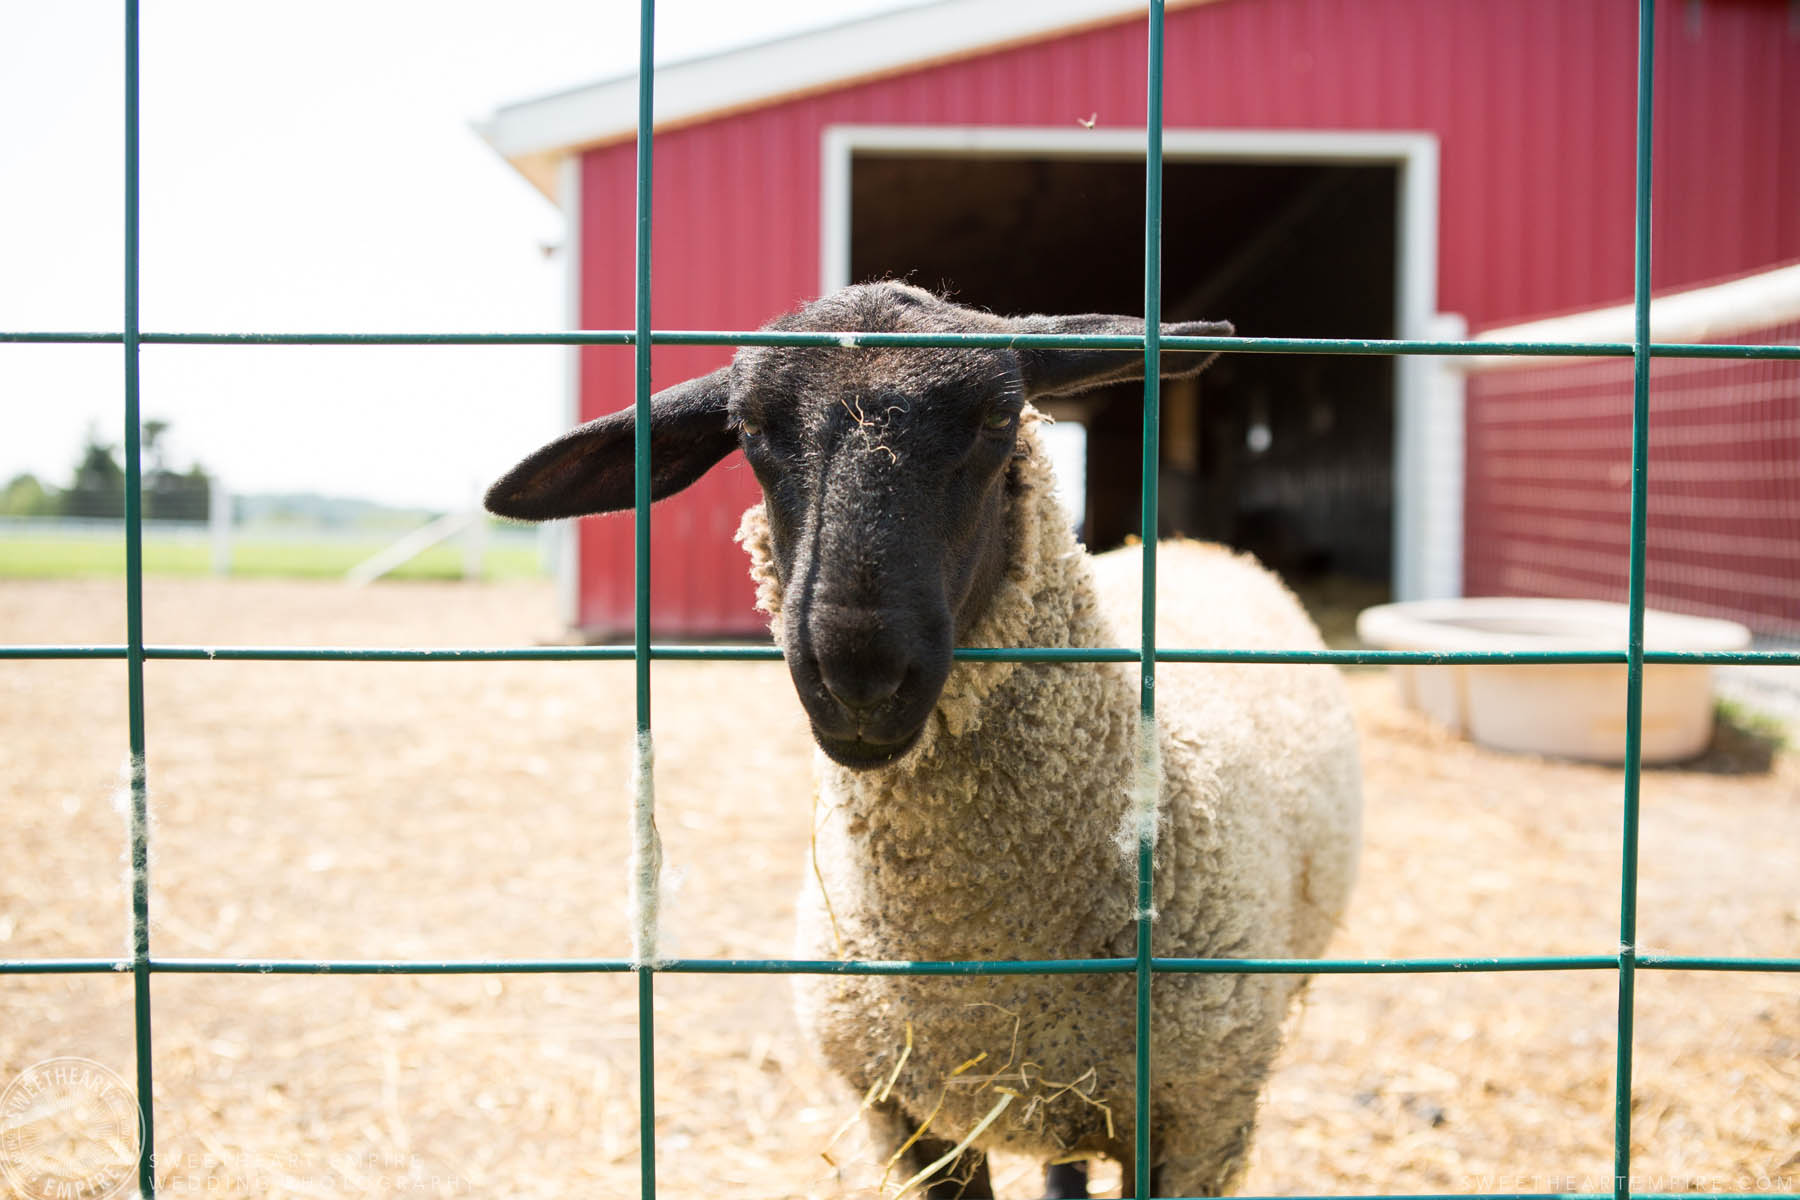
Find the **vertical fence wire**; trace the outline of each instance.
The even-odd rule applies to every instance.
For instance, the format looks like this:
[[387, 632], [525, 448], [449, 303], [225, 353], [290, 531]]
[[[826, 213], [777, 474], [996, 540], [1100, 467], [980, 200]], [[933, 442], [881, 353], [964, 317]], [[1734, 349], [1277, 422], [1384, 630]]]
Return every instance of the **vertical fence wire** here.
[[655, 0], [641, 0], [638, 75], [635, 250], [635, 305], [634, 546], [635, 568], [634, 644], [636, 727], [633, 780], [635, 856], [631, 882], [635, 917], [639, 1071], [640, 1187], [643, 1200], [654, 1200], [656, 1189], [654, 1008], [654, 973], [657, 870], [661, 856], [655, 845], [650, 669], [651, 565], [650, 547], [651, 493], [651, 265]]
[[1619, 1200], [1630, 1197], [1631, 1123], [1642, 726], [1647, 518], [1650, 358], [1651, 179], [1655, 0], [1640, 0], [1637, 63], [1634, 282], [1633, 399], [1629, 544], [1626, 718], [1623, 781], [1620, 921], [1614, 1110], [1614, 1195]]
[[148, 847], [149, 835], [144, 687], [144, 668], [139, 309], [140, 59], [140, 0], [125, 0], [124, 125], [124, 274], [123, 319], [124, 527], [126, 570], [127, 668], [130, 814], [131, 920], [135, 1069], [141, 1136], [138, 1159], [139, 1192], [148, 1200], [155, 1195], [154, 1124]]
[[1142, 566], [1140, 692], [1140, 723], [1133, 783], [1138, 838], [1137, 859], [1138, 886], [1135, 988], [1135, 1057], [1134, 1196], [1149, 1197], [1151, 1170], [1151, 996], [1153, 985], [1154, 836], [1160, 800], [1159, 738], [1155, 720], [1156, 572], [1159, 452], [1163, 78], [1164, 0], [1152, 0], [1148, 11], [1144, 260], [1144, 363], [1141, 506]]

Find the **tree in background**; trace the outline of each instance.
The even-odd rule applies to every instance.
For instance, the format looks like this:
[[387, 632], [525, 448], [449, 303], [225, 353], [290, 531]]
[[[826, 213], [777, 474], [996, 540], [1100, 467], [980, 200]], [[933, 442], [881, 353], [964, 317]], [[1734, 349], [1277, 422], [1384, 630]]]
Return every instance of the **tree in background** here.
[[[68, 487], [60, 491], [46, 486], [29, 473], [16, 476], [0, 494], [0, 515], [27, 516], [63, 516], [119, 520], [124, 514], [125, 473], [115, 444], [102, 439], [95, 428], [90, 427]], [[142, 480], [143, 514], [147, 519], [202, 521], [207, 520], [212, 480], [197, 463], [180, 472], [170, 465], [164, 438], [170, 426], [166, 420], [145, 420], [141, 445], [145, 467]]]
[[163, 437], [169, 427], [169, 422], [158, 419], [144, 421], [142, 429], [143, 454], [148, 459], [143, 479], [145, 516], [152, 519], [202, 521], [207, 519], [210, 496], [211, 480], [197, 463], [184, 472], [177, 472], [169, 466]]
[[101, 440], [96, 430], [90, 427], [70, 484], [60, 495], [59, 515], [94, 518], [122, 518], [124, 505], [124, 472], [116, 457], [116, 446]]
[[57, 513], [60, 499], [54, 488], [47, 488], [33, 474], [26, 472], [18, 475], [8, 482], [0, 493], [0, 516], [52, 516]]

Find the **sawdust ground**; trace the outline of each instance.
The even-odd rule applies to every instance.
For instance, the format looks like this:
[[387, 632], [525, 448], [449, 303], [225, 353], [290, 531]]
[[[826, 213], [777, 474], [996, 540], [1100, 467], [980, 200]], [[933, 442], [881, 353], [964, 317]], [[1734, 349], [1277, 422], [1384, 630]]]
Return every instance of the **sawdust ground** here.
[[[622, 956], [632, 690], [630, 664], [295, 664], [150, 662], [147, 668], [149, 770], [155, 819], [153, 951], [162, 956], [522, 957]], [[158, 1168], [169, 1194], [266, 1196], [635, 1195], [638, 1179], [636, 981], [623, 976], [322, 977], [161, 976], [154, 979]], [[1608, 1190], [1616, 976], [1586, 973], [1318, 978], [1269, 1087], [1247, 1193]], [[1400, 707], [1379, 671], [1352, 677], [1366, 747], [1368, 810], [1363, 879], [1335, 956], [1611, 953], [1618, 935], [1620, 772], [1492, 753], [1452, 739]], [[673, 878], [666, 947], [681, 956], [782, 956], [806, 847], [809, 743], [781, 665], [668, 663], [655, 668], [659, 814]], [[840, 1175], [819, 1152], [853, 1105], [806, 1057], [779, 977], [659, 977], [656, 982], [658, 1190], [667, 1195], [854, 1195], [870, 1173], [848, 1142]], [[125, 947], [124, 825], [114, 806], [125, 748], [124, 666], [105, 662], [0, 663], [0, 957], [115, 955]], [[1644, 972], [1637, 990], [1635, 1170], [1652, 1189], [1800, 1190], [1800, 977]], [[1686, 953], [1800, 955], [1800, 763], [1740, 738], [1691, 768], [1650, 771], [1644, 779], [1640, 932], [1644, 947]], [[554, 631], [547, 586], [383, 585], [356, 593], [334, 584], [150, 580], [146, 630], [150, 642], [405, 645], [527, 644]], [[93, 1057], [131, 1074], [131, 980], [112, 976], [0, 976], [0, 1080], [58, 1053]], [[120, 586], [103, 581], [0, 584], [0, 639], [10, 642], [122, 641]], [[1002, 1164], [1010, 1194], [1037, 1194], [1030, 1164]]]

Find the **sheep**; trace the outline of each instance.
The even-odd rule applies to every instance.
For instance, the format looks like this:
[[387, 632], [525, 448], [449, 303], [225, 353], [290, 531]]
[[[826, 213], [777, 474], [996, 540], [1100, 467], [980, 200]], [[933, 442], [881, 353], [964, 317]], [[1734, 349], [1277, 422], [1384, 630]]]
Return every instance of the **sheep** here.
[[[816, 743], [816, 836], [796, 934], [800, 957], [882, 961], [1123, 957], [1136, 953], [1138, 838], [1154, 840], [1153, 953], [1169, 957], [1317, 957], [1349, 898], [1359, 843], [1360, 780], [1356, 734], [1340, 679], [1330, 667], [1257, 664], [1166, 665], [1157, 672], [1156, 723], [1140, 721], [1136, 664], [953, 662], [952, 648], [1133, 645], [1139, 620], [1140, 549], [1087, 556], [1060, 506], [1032, 402], [1143, 376], [1142, 352], [1112, 350], [742, 347], [729, 366], [657, 393], [651, 401], [652, 497], [676, 493], [740, 446], [764, 492], [738, 534]], [[797, 975], [798, 1012], [825, 1060], [863, 1096], [867, 1129], [894, 1182], [922, 1183], [929, 1195], [992, 1196], [986, 1152], [1015, 1150], [1045, 1162], [1048, 1195], [1086, 1196], [1085, 1159], [1120, 1160], [1130, 1195], [1135, 1124], [1133, 978], [1120, 972], [1052, 975]], [[1261, 1086], [1279, 1047], [1284, 1016], [1306, 977], [1292, 974], [1160, 974], [1152, 987], [1151, 1186], [1156, 1196], [1226, 1194], [1243, 1172]], [[1198, 543], [1164, 542], [1159, 552], [1158, 641], [1166, 645], [1316, 649], [1319, 636], [1286, 587], [1246, 556]], [[488, 508], [503, 516], [544, 519], [632, 507], [632, 410], [589, 422], [525, 458], [489, 490]], [[843, 288], [770, 323], [768, 330], [1143, 334], [1142, 319], [1102, 315], [1001, 318], [892, 281]], [[1193, 375], [1211, 356], [1164, 352], [1165, 375]], [[1230, 334], [1226, 323], [1164, 324], [1165, 335]]]

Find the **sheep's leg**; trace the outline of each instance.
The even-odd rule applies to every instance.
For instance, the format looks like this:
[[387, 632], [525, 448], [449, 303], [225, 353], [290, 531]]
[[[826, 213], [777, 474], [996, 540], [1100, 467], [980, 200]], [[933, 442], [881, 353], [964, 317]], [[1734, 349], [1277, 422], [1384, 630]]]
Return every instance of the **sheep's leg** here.
[[[1108, 1144], [1106, 1154], [1121, 1166], [1121, 1187], [1120, 1194], [1123, 1200], [1131, 1200], [1137, 1196], [1134, 1145], [1129, 1141], [1121, 1140]], [[1149, 1173], [1150, 1196], [1184, 1195], [1188, 1193], [1168, 1191], [1166, 1187], [1167, 1182], [1165, 1174], [1159, 1165], [1153, 1164]]]
[[[938, 1170], [922, 1191], [908, 1194], [924, 1196], [929, 1200], [991, 1200], [994, 1195], [985, 1152], [971, 1147]], [[882, 1143], [893, 1148], [903, 1144], [918, 1127], [918, 1123], [891, 1100], [872, 1105], [867, 1113], [869, 1130], [876, 1147], [884, 1157], [893, 1151], [881, 1149]], [[905, 1150], [890, 1176], [895, 1182], [909, 1179], [952, 1151], [957, 1143], [927, 1135], [918, 1138]]]
[[1044, 1200], [1087, 1200], [1089, 1195], [1087, 1186], [1088, 1176], [1085, 1161], [1052, 1164], [1045, 1169], [1045, 1183]]
[[[1219, 1130], [1205, 1145], [1186, 1147], [1173, 1153], [1152, 1171], [1153, 1194], [1158, 1196], [1215, 1197], [1232, 1195], [1240, 1184], [1248, 1164], [1248, 1153], [1252, 1126], [1247, 1122]], [[1246, 1093], [1253, 1105], [1254, 1092]]]
[[1235, 1191], [1243, 1175], [1243, 1163], [1233, 1160], [1222, 1166], [1215, 1162], [1199, 1164], [1171, 1163], [1153, 1173], [1153, 1192], [1159, 1196], [1167, 1194], [1188, 1197], [1225, 1197]]
[[[931, 1182], [924, 1187], [922, 1195], [932, 1200], [992, 1200], [994, 1195], [985, 1152], [970, 1148], [939, 1170]], [[955, 1143], [923, 1136], [909, 1148], [904, 1158], [909, 1176], [923, 1169], [954, 1149]]]
[[[1121, 1171], [1121, 1181], [1120, 1196], [1126, 1200], [1135, 1196], [1135, 1161], [1132, 1144], [1129, 1140], [1115, 1141], [1106, 1147], [1105, 1154], [1119, 1164]], [[1157, 1194], [1153, 1183], [1152, 1196]]]

